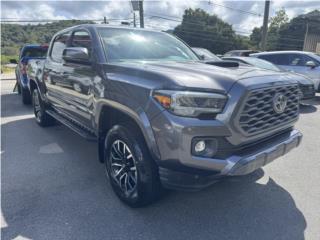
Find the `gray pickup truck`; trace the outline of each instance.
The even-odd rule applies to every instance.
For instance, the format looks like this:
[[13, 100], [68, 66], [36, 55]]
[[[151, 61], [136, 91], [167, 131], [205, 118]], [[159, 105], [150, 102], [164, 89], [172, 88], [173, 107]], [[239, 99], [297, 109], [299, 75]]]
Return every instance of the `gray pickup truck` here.
[[29, 87], [32, 94], [35, 117], [40, 126], [50, 126], [57, 120], [89, 140], [97, 140], [100, 161], [105, 164], [106, 174], [116, 195], [129, 206], [136, 207], [150, 203], [159, 197], [163, 188], [193, 190], [201, 189], [226, 176], [235, 176], [248, 174], [282, 156], [300, 144], [302, 137], [301, 133], [293, 128], [299, 116], [299, 89], [296, 80], [284, 73], [261, 70], [235, 65], [215, 66], [200, 60], [190, 47], [172, 35], [162, 32], [129, 28], [90, 24], [72, 27], [59, 32], [52, 38], [46, 60], [31, 60], [28, 67]]

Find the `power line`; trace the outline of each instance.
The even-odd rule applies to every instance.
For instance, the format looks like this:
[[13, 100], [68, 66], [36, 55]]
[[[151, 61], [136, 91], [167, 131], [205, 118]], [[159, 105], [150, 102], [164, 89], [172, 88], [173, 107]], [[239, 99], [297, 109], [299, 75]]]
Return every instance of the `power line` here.
[[[27, 19], [9, 18], [1, 18], [0, 21], [5, 23], [6, 22], [20, 22], [24, 23], [33, 22], [50, 22], [67, 21], [96, 21], [94, 22], [100, 21], [104, 21], [104, 19], [103, 18], [99, 19]], [[108, 21], [119, 21], [132, 20], [133, 18], [131, 17], [129, 18], [107, 18]], [[6, 20], [6, 19], [10, 19], [11, 20]], [[16, 19], [18, 20], [13, 20]]]
[[[149, 18], [158, 18], [172, 21], [177, 22], [182, 22], [182, 21], [186, 24], [188, 24], [198, 26], [211, 26], [204, 22], [201, 22], [204, 24], [200, 24], [199, 22], [188, 21], [184, 20], [184, 22], [181, 18], [179, 21], [177, 17], [173, 17], [177, 19], [173, 19], [169, 18], [174, 16], [164, 15], [163, 16], [157, 15], [148, 15]], [[235, 32], [238, 33], [251, 34], [252, 32], [240, 30], [238, 29], [231, 29]], [[303, 41], [303, 40], [296, 38], [285, 38], [281, 37], [280, 39], [285, 39], [291, 41], [289, 40], [296, 41]], [[192, 30], [194, 31], [203, 32], [205, 31], [198, 30]]]
[[[151, 18], [156, 18], [172, 21], [177, 22], [181, 22], [179, 23], [183, 22], [189, 24], [191, 24], [201, 26], [211, 26], [209, 25], [204, 22], [206, 24], [199, 24], [199, 22], [186, 21], [180, 18], [175, 17], [173, 17], [177, 19], [175, 19], [169, 18], [172, 16], [166, 15], [161, 16], [157, 15], [151, 15], [147, 14], [148, 17]], [[234, 31], [238, 33], [251, 34], [251, 32], [242, 30], [233, 29]]]
[[238, 9], [228, 6], [216, 3], [211, 2], [211, 0], [209, 0], [208, 4], [210, 5], [214, 5], [228, 9], [235, 11], [238, 11], [239, 13], [253, 15], [261, 17], [261, 14], [256, 12], [246, 11], [247, 10]]

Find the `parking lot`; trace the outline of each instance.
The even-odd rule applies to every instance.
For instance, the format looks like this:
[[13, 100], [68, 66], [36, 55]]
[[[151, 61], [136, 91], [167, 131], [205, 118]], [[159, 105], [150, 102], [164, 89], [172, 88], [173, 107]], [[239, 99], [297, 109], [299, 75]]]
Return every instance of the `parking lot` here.
[[295, 239], [319, 239], [320, 231], [320, 186], [320, 95], [309, 105], [302, 106], [300, 119], [296, 126], [304, 135], [302, 145], [284, 157], [248, 176], [225, 180], [199, 192], [170, 192], [162, 199], [149, 207], [138, 209], [132, 209], [122, 204], [114, 194], [105, 179], [103, 166], [98, 162], [96, 143], [89, 143], [62, 125], [46, 128], [40, 128], [33, 119], [32, 108], [28, 106], [23, 106], [19, 95], [12, 92], [14, 80], [2, 80], [1, 94], [2, 102], [1, 134], [2, 213], [2, 239], [149, 239]]

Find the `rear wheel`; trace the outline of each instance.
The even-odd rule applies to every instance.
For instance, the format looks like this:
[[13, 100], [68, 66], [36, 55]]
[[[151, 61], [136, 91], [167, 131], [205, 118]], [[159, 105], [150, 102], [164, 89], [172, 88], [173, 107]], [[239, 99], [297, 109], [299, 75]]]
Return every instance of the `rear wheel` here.
[[16, 82], [18, 94], [20, 95], [21, 93], [21, 87], [18, 81]]
[[135, 131], [135, 126], [125, 125], [115, 125], [108, 133], [105, 142], [105, 161], [106, 173], [110, 181], [112, 187], [117, 196], [128, 205], [132, 207], [140, 207], [151, 203], [161, 196], [162, 190], [158, 174], [158, 170], [154, 161], [151, 157], [146, 146], [144, 139], [140, 132]]
[[33, 107], [35, 118], [38, 124], [43, 127], [49, 126], [54, 124], [55, 120], [51, 116], [46, 113], [45, 109], [45, 105], [42, 101], [40, 97], [39, 92], [37, 89], [34, 89], [32, 94], [33, 98], [32, 99]]
[[24, 88], [20, 86], [18, 86], [18, 90], [20, 88], [21, 93], [22, 97], [22, 100], [23, 104], [27, 105], [31, 104], [31, 95], [29, 90]]

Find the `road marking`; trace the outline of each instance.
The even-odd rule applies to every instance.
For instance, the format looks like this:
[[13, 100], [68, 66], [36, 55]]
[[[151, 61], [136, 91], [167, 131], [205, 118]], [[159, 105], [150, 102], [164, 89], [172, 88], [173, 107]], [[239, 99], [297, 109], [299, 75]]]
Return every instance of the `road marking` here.
[[39, 152], [39, 153], [46, 154], [57, 154], [62, 153], [64, 152], [62, 148], [56, 143], [50, 143], [52, 144], [45, 145], [40, 147]]

